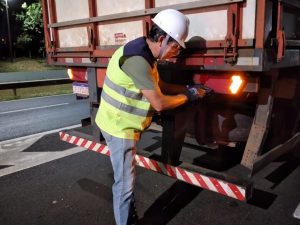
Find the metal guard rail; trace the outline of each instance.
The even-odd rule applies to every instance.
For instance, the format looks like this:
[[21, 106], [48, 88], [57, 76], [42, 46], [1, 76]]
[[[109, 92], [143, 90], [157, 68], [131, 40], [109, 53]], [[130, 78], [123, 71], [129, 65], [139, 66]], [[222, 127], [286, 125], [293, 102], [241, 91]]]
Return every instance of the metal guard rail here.
[[68, 76], [66, 70], [53, 70], [49, 71], [27, 72], [0, 73], [0, 90], [9, 89], [23, 88], [49, 85], [60, 84], [70, 83], [71, 81]]

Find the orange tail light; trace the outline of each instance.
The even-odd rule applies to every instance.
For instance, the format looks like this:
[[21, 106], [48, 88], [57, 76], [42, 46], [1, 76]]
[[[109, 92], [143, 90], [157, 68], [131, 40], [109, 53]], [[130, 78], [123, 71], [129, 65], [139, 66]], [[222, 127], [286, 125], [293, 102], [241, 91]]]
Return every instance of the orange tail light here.
[[230, 92], [233, 94], [234, 94], [238, 93], [243, 84], [244, 81], [243, 80], [241, 77], [242, 76], [237, 75], [233, 75], [231, 78], [231, 84], [229, 88]]
[[74, 76], [72, 69], [68, 68], [67, 71], [67, 73], [70, 79], [73, 80]]

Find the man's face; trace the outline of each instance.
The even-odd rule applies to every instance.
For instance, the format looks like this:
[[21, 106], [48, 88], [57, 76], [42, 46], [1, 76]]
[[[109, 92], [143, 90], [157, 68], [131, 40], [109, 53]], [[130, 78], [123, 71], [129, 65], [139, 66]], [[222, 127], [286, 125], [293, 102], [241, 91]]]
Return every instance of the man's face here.
[[161, 58], [162, 59], [168, 59], [174, 57], [175, 57], [179, 54], [182, 49], [182, 48], [176, 41], [172, 41], [168, 43], [164, 52]]

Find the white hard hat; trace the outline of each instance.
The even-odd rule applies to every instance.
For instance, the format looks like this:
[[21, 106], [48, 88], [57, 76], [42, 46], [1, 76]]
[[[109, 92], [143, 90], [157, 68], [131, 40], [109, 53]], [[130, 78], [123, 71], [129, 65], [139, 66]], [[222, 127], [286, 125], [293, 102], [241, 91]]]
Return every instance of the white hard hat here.
[[170, 36], [175, 40], [184, 48], [185, 48], [185, 44], [184, 42], [187, 36], [188, 36], [189, 26], [189, 19], [182, 13], [176, 10], [172, 9], [167, 9], [158, 13], [152, 20], [152, 21]]

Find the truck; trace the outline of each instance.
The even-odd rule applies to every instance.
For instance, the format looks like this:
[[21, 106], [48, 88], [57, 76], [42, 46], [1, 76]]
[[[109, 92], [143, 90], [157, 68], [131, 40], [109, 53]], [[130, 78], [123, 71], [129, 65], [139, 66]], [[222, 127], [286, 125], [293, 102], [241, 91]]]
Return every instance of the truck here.
[[[163, 9], [171, 8], [183, 12], [190, 19], [190, 29], [186, 44], [187, 48], [176, 57], [166, 61], [157, 62], [161, 79], [167, 82], [185, 85], [192, 84], [202, 84], [214, 90], [214, 95], [206, 97], [200, 101], [162, 112], [155, 115], [149, 132], [142, 136], [141, 142], [146, 144], [138, 152], [136, 159], [137, 165], [166, 175], [217, 193], [243, 201], [251, 198], [256, 174], [267, 165], [283, 155], [290, 154], [294, 157], [300, 157], [297, 151], [300, 140], [300, 1], [296, 0], [136, 0], [132, 1], [118, 0], [72, 0], [72, 4], [67, 0], [42, 0], [45, 41], [48, 64], [67, 67], [69, 76], [73, 81], [73, 89], [77, 96], [89, 99], [90, 117], [83, 121], [82, 130], [69, 130], [59, 132], [62, 140], [109, 156], [109, 150], [101, 138], [101, 134], [95, 123], [95, 118], [99, 105], [102, 88], [107, 66], [112, 55], [117, 48], [140, 36], [146, 36], [152, 24], [152, 18]], [[147, 146], [146, 136], [153, 146]], [[210, 155], [217, 155], [217, 158], [209, 159]]]

